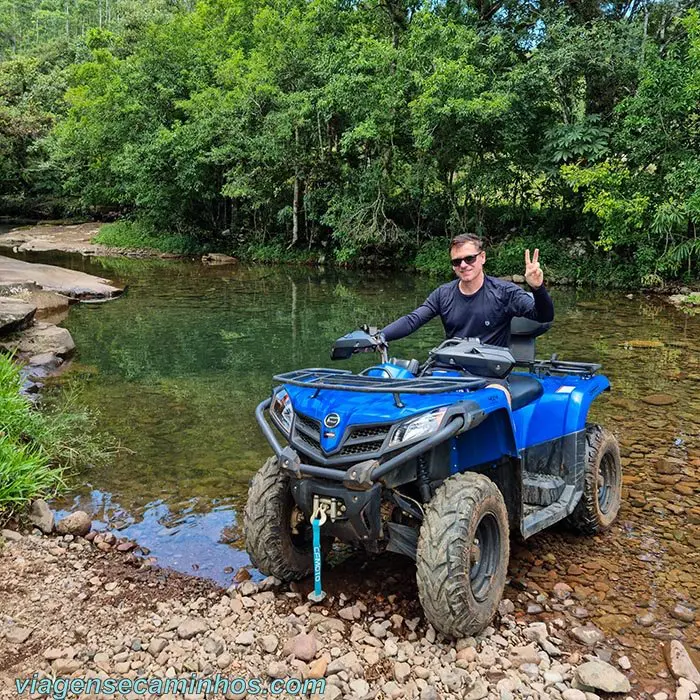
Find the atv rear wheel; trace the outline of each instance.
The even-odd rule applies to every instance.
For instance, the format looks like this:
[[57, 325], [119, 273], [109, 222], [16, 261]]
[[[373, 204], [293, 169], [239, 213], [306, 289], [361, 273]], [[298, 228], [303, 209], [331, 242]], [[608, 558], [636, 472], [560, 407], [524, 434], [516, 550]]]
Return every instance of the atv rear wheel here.
[[501, 493], [496, 485], [484, 475], [469, 473], [452, 475], [440, 487], [427, 507], [420, 533], [417, 551], [417, 580], [419, 596], [427, 617], [436, 629], [451, 637], [469, 636], [480, 632], [493, 618], [503, 594], [509, 559], [509, 534], [508, 513]]
[[294, 581], [305, 577], [313, 573], [313, 550], [310, 524], [295, 504], [290, 487], [290, 477], [280, 469], [277, 458], [271, 456], [253, 477], [249, 487], [247, 503], [244, 512], [244, 529], [247, 551], [254, 566], [266, 575], [272, 575], [284, 581]]
[[586, 451], [584, 473], [584, 490], [579, 502], [567, 521], [575, 530], [584, 534], [594, 534], [608, 528], [616, 518], [621, 504], [622, 474], [619, 446], [614, 435], [599, 425], [591, 424], [586, 427]]

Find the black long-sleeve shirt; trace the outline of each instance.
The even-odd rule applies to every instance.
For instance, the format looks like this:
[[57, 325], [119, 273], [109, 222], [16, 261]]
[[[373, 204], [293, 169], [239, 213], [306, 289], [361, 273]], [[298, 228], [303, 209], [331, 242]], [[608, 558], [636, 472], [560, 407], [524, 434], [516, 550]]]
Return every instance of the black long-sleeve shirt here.
[[459, 288], [459, 279], [445, 284], [434, 290], [420, 307], [385, 327], [382, 331], [387, 341], [397, 340], [410, 334], [436, 316], [440, 316], [447, 338], [462, 337], [479, 337], [483, 343], [507, 347], [510, 341], [510, 320], [515, 317], [523, 317], [540, 322], [551, 322], [554, 317], [554, 308], [551, 298], [543, 285], [530, 294], [515, 284], [485, 275], [483, 286], [475, 294], [465, 295]]

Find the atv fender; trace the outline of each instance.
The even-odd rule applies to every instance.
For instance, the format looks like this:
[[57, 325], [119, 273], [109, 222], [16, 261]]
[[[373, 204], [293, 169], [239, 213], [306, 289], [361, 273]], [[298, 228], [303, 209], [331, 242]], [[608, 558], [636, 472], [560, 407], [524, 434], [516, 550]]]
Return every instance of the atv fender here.
[[577, 388], [570, 393], [569, 403], [565, 419], [564, 434], [574, 433], [585, 429], [587, 421], [589, 408], [593, 400], [602, 393], [610, 390], [610, 383], [606, 376], [597, 375], [592, 377], [584, 383], [579, 384]]

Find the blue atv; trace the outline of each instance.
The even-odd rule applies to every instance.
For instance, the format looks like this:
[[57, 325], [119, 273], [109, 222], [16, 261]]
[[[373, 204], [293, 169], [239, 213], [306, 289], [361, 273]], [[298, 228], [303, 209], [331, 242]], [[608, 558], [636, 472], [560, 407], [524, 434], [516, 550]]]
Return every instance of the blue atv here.
[[[346, 359], [356, 352], [381, 352], [381, 363], [357, 373], [340, 369], [303, 369], [275, 376], [280, 385], [256, 409], [256, 419], [275, 453], [252, 478], [244, 519], [247, 549], [254, 565], [262, 572], [288, 582], [314, 573], [313, 529], [322, 521], [320, 549], [328, 551], [334, 539], [364, 545], [369, 552], [393, 551], [415, 559], [419, 597], [429, 622], [443, 633], [454, 638], [476, 634], [489, 624], [501, 599], [507, 575], [510, 530], [518, 531], [524, 539], [564, 519], [578, 531], [591, 535], [612, 525], [620, 508], [622, 474], [619, 447], [615, 437], [601, 426], [585, 422], [592, 401], [611, 386], [597, 364], [535, 359], [535, 339], [550, 327], [530, 320], [513, 319], [510, 348], [482, 345], [478, 339], [449, 339], [431, 351], [426, 362], [390, 358], [381, 337], [361, 329], [335, 342], [331, 358]], [[501, 389], [486, 387], [495, 381], [508, 383], [512, 404]]]

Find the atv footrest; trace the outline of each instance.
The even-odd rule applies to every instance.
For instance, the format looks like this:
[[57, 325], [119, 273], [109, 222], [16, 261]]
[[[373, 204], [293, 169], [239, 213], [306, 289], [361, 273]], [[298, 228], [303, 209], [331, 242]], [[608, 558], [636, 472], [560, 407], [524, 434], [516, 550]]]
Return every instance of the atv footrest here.
[[522, 487], [522, 492], [523, 502], [530, 505], [549, 506], [558, 500], [563, 492], [565, 487], [565, 483], [563, 479], [553, 475], [537, 473], [526, 473], [523, 480]]

